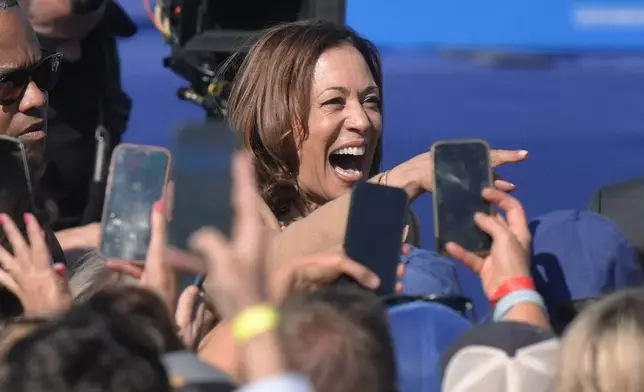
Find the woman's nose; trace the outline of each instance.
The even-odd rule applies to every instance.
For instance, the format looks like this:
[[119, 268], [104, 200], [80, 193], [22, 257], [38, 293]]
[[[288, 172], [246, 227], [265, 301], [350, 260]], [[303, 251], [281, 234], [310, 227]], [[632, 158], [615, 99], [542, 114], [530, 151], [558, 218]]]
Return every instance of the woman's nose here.
[[364, 108], [359, 104], [352, 105], [349, 109], [349, 117], [347, 121], [347, 125], [349, 129], [358, 132], [362, 133], [368, 131], [371, 127], [371, 123], [369, 118], [366, 113]]

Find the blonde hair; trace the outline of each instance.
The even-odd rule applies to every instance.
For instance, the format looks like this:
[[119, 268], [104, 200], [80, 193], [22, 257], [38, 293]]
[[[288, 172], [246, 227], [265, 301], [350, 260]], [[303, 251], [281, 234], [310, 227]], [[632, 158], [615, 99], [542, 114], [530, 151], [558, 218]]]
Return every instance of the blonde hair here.
[[644, 391], [644, 322], [644, 289], [633, 289], [614, 294], [587, 308], [574, 321], [564, 336], [559, 359], [559, 373], [557, 381], [558, 392], [637, 392]]

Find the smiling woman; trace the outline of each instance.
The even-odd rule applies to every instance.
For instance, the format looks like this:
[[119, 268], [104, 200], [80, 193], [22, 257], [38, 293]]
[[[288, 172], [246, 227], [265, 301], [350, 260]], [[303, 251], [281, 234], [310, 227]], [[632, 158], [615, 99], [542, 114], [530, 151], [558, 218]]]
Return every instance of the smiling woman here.
[[[232, 127], [241, 133], [246, 147], [254, 156], [260, 193], [265, 203], [263, 215], [265, 224], [274, 230], [268, 256], [270, 263], [280, 263], [302, 256], [327, 250], [343, 243], [352, 187], [359, 181], [367, 180], [404, 189], [412, 201], [432, 188], [432, 161], [429, 153], [423, 153], [384, 173], [379, 173], [382, 150], [382, 71], [378, 52], [373, 44], [345, 26], [327, 22], [294, 22], [270, 28], [252, 45], [238, 71], [229, 99], [228, 114]], [[497, 164], [521, 161], [526, 157], [518, 151], [494, 151], [491, 160]], [[418, 246], [419, 237], [417, 227], [411, 224], [407, 241]]]
[[343, 26], [330, 23], [295, 22], [270, 29], [251, 49], [243, 64], [233, 87], [229, 103], [229, 117], [232, 125], [244, 135], [245, 145], [255, 154], [261, 194], [278, 218], [288, 223], [347, 193], [355, 182], [379, 173], [382, 123], [380, 88], [382, 84], [381, 67], [377, 51], [373, 45]]

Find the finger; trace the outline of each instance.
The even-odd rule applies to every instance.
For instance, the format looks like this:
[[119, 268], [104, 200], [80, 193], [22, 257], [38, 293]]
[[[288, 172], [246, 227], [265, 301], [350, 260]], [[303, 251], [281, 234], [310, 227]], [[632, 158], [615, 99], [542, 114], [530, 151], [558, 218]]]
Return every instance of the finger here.
[[506, 218], [507, 224], [510, 229], [520, 240], [524, 241], [529, 240], [530, 236], [526, 214], [520, 202], [512, 196], [499, 190], [491, 188], [486, 188], [482, 194], [485, 199], [496, 205], [506, 213]]
[[56, 264], [52, 265], [52, 268], [55, 274], [60, 277], [64, 277], [66, 274], [66, 267], [64, 264], [60, 263], [54, 263]]
[[496, 220], [500, 223], [505, 227], [508, 227], [505, 218], [502, 214], [498, 213], [497, 212], [494, 216]]
[[175, 189], [173, 179], [167, 183], [163, 197], [165, 209], [166, 220], [171, 222], [172, 218], [172, 214], [174, 203], [174, 195]]
[[143, 267], [133, 264], [129, 262], [110, 260], [105, 260], [104, 264], [107, 269], [113, 272], [120, 274], [126, 275], [132, 277], [136, 279], [140, 279], [143, 274]]
[[199, 297], [200, 292], [199, 288], [193, 285], [189, 285], [180, 295], [177, 303], [177, 307], [175, 315], [175, 320], [177, 325], [181, 328], [185, 328], [189, 326], [192, 322], [193, 315], [195, 306]]
[[205, 273], [205, 266], [202, 260], [198, 257], [190, 253], [181, 251], [171, 247], [166, 247], [164, 258], [164, 262], [177, 271], [182, 271], [197, 274]]
[[58, 279], [57, 282], [60, 286], [62, 290], [69, 293], [70, 292], [69, 281], [69, 277], [67, 269], [64, 263], [56, 263], [51, 266]]
[[28, 239], [31, 246], [31, 258], [33, 263], [41, 267], [48, 267], [51, 263], [51, 256], [46, 242], [44, 233], [36, 219], [32, 214], [26, 213], [24, 217]]
[[446, 252], [454, 259], [459, 261], [471, 270], [477, 274], [479, 274], [484, 264], [484, 260], [480, 257], [471, 252], [467, 251], [461, 246], [453, 242], [448, 242], [445, 246]]
[[20, 267], [19, 263], [17, 262], [15, 257], [6, 249], [0, 245], [0, 264], [5, 270], [11, 274], [18, 268]]
[[160, 265], [167, 266], [163, 262], [166, 243], [166, 221], [164, 213], [164, 201], [157, 201], [154, 205], [151, 215], [151, 237], [146, 259], [146, 264], [159, 266]]
[[395, 293], [398, 294], [399, 294], [403, 293], [404, 289], [404, 284], [401, 282], [397, 282], [395, 285]]
[[380, 284], [380, 280], [378, 276], [373, 272], [361, 264], [351, 260], [344, 258], [339, 266], [341, 272], [347, 275], [352, 278], [360, 284], [365, 287], [371, 289], [377, 289]]
[[30, 252], [30, 248], [22, 234], [17, 226], [14, 222], [8, 215], [4, 214], [0, 214], [0, 222], [7, 238], [12, 247], [15, 257], [24, 260], [29, 258]]
[[490, 162], [493, 168], [501, 165], [505, 163], [513, 163], [520, 162], [526, 159], [529, 153], [525, 150], [500, 150], [491, 150], [490, 155]]
[[401, 251], [401, 255], [408, 256], [411, 250], [411, 246], [410, 248], [409, 244], [403, 244]]
[[396, 275], [399, 279], [403, 278], [406, 273], [407, 269], [407, 263], [399, 263], [398, 267], [397, 265]]
[[0, 285], [3, 286], [10, 291], [19, 298], [19, 287], [18, 285], [12, 276], [6, 271], [0, 269]]
[[500, 222], [495, 216], [491, 216], [483, 213], [476, 213], [474, 217], [474, 221], [478, 228], [491, 236], [494, 240], [498, 240], [502, 238], [510, 235], [510, 231], [508, 227]]
[[504, 180], [503, 180], [498, 179], [493, 182], [495, 188], [506, 192], [510, 192], [516, 190], [516, 186], [514, 184]]
[[231, 260], [233, 254], [229, 244], [221, 232], [211, 228], [203, 228], [191, 235], [189, 242], [191, 249], [203, 256], [207, 273], [216, 276], [216, 271], [221, 263], [234, 262], [238, 260]]
[[233, 233], [234, 243], [237, 244], [236, 250], [240, 261], [247, 262], [256, 262], [262, 247], [263, 229], [260, 219], [258, 196], [255, 178], [255, 173], [252, 161], [247, 152], [240, 152], [235, 155], [233, 162], [233, 174], [234, 178], [233, 193], [233, 197], [236, 213], [236, 221]]

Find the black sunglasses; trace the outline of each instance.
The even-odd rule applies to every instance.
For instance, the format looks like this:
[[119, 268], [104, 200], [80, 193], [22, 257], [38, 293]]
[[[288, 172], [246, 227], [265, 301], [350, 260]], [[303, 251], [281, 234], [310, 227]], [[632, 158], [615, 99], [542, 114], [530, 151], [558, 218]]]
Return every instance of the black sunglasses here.
[[22, 98], [29, 84], [33, 81], [41, 91], [48, 91], [53, 88], [57, 80], [62, 59], [62, 53], [54, 53], [43, 58], [34, 66], [29, 68], [12, 70], [5, 73], [0, 73], [0, 105], [7, 106], [14, 104]]

